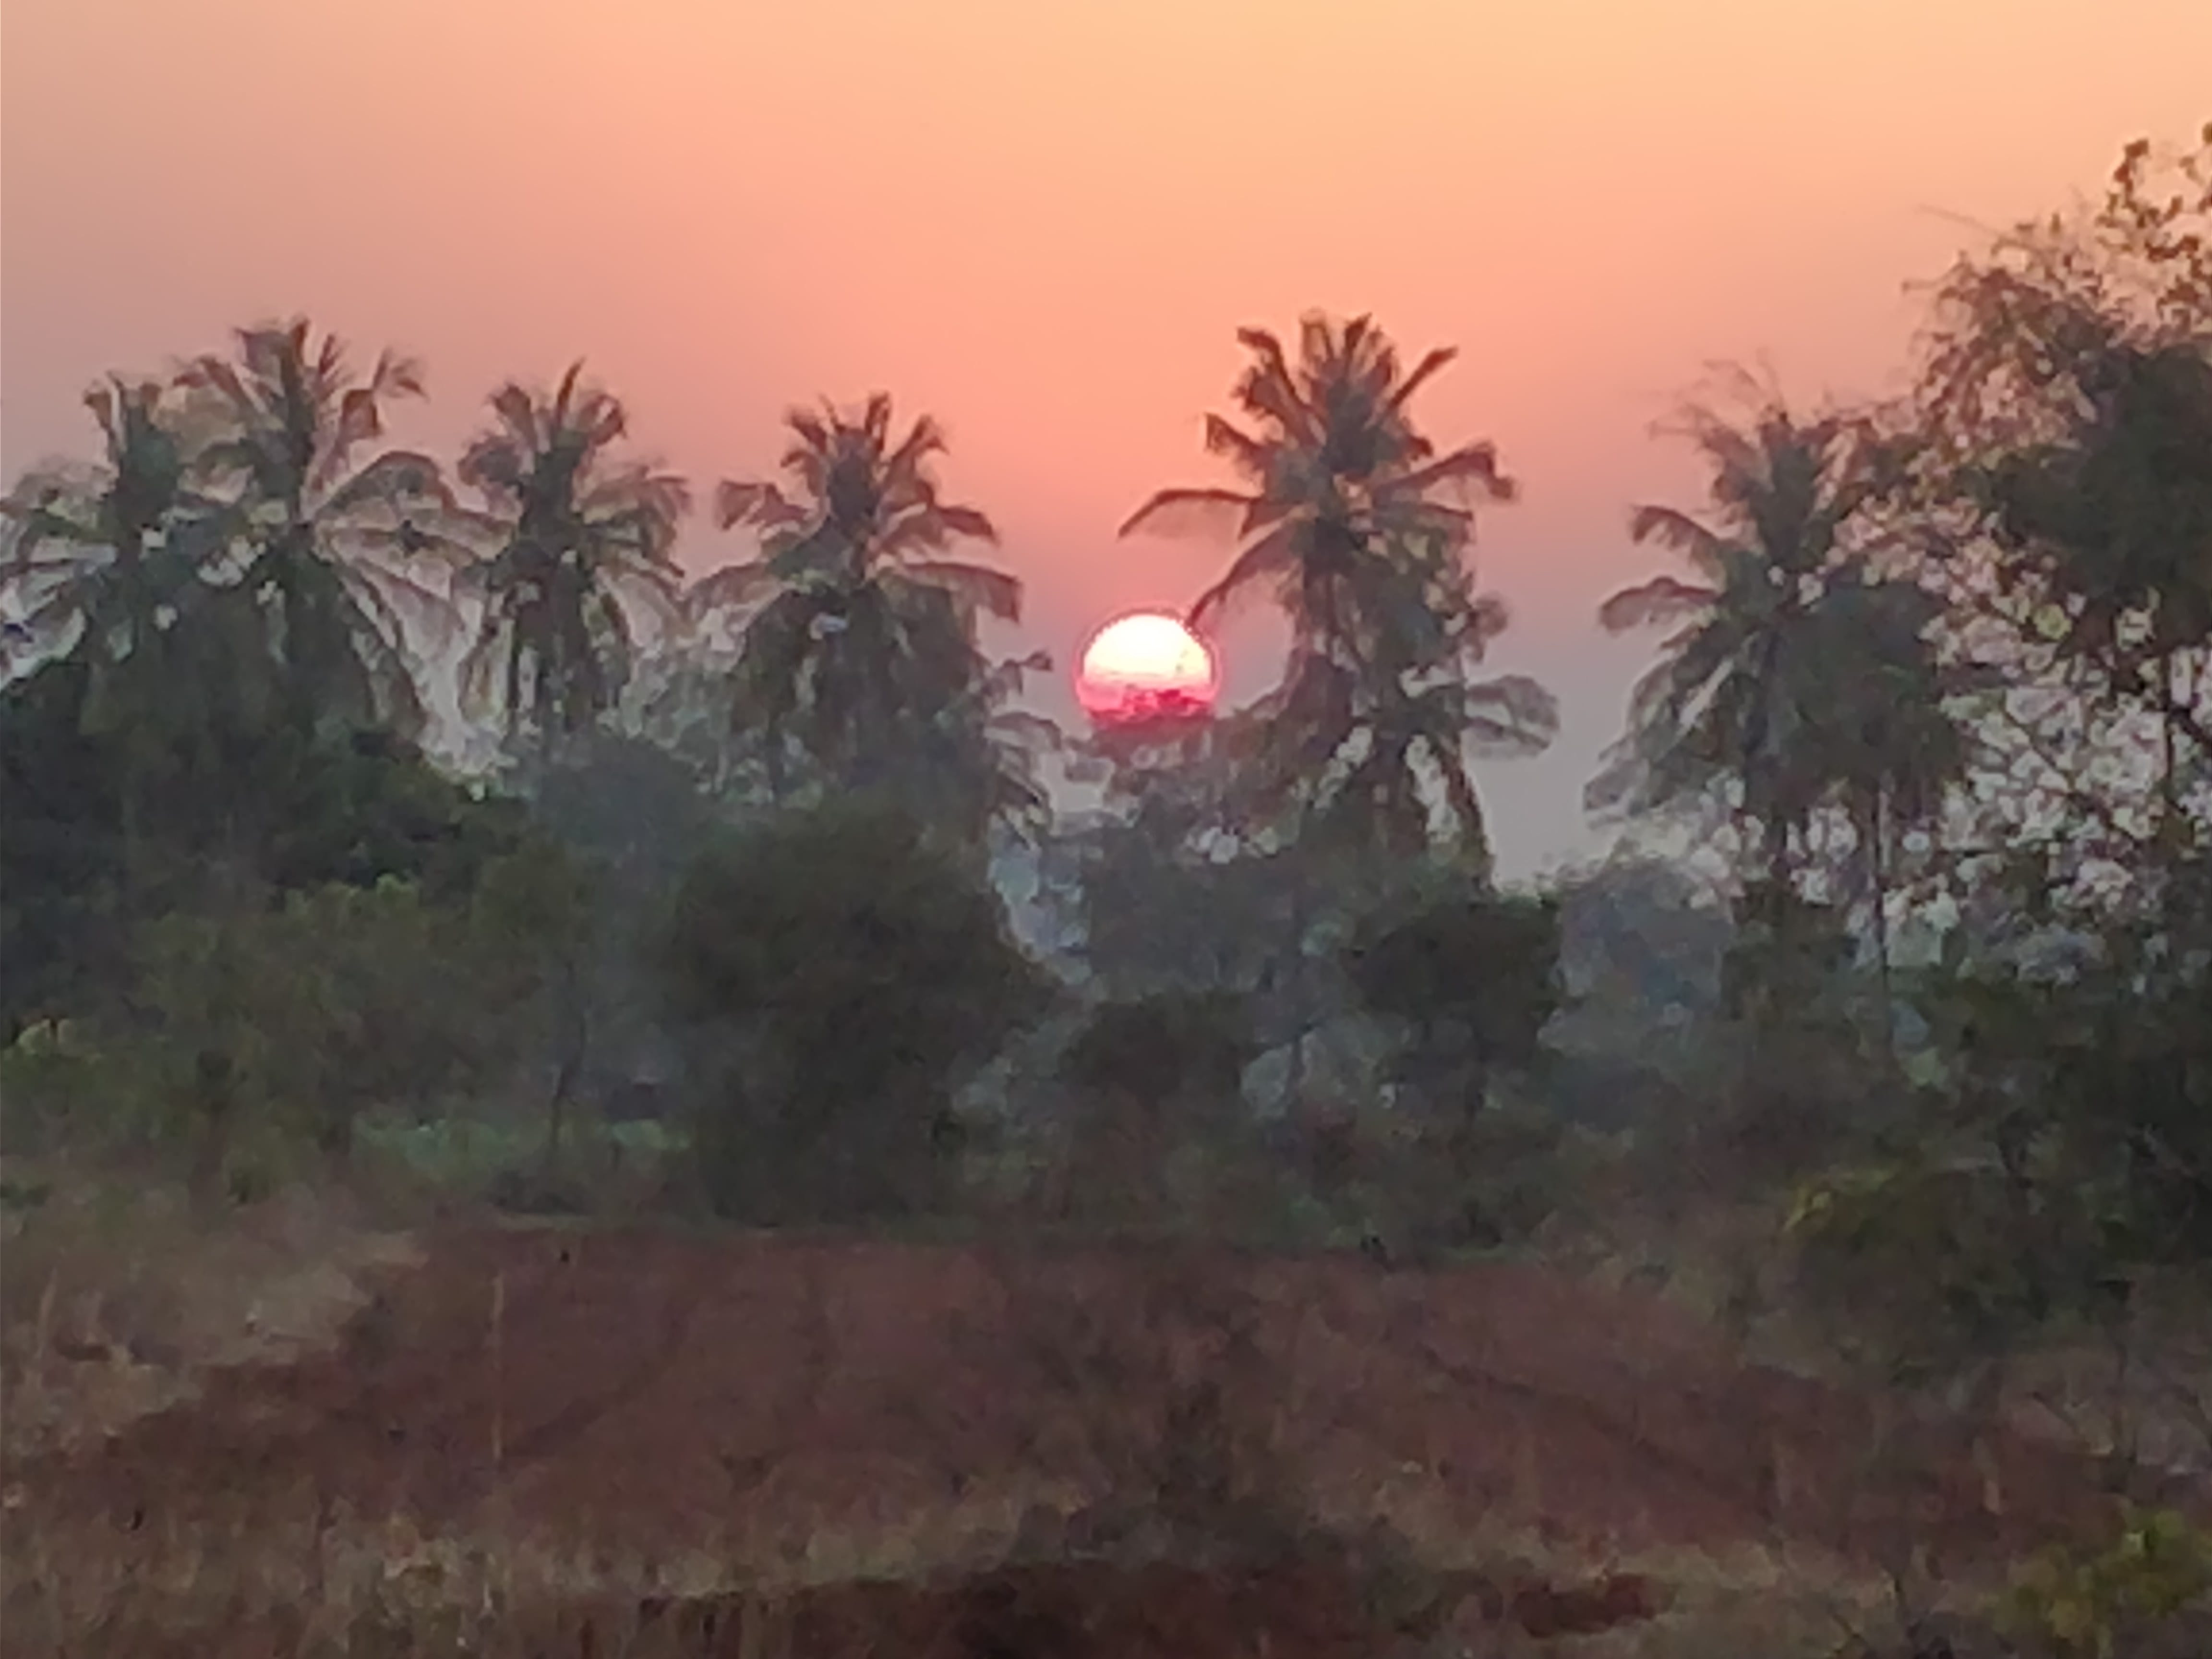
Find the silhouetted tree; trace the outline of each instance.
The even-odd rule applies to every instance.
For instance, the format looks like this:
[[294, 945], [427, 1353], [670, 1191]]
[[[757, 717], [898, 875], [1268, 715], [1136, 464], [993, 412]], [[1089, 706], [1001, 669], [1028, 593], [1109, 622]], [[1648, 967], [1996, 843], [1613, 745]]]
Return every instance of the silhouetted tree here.
[[629, 606], [646, 604], [672, 621], [677, 614], [682, 577], [672, 556], [676, 531], [690, 502], [684, 481], [643, 461], [619, 462], [611, 453], [627, 431], [627, 411], [612, 395], [582, 380], [582, 364], [571, 366], [550, 397], [509, 383], [492, 396], [493, 423], [470, 442], [457, 476], [483, 497], [489, 509], [481, 520], [495, 550], [464, 580], [484, 601], [477, 638], [464, 663], [464, 693], [472, 710], [497, 712], [509, 735], [533, 727], [543, 753], [605, 717], [625, 685], [638, 647]]
[[404, 567], [428, 555], [460, 561], [467, 551], [449, 535], [453, 503], [434, 459], [416, 452], [372, 449], [383, 434], [385, 405], [423, 392], [420, 365], [387, 351], [364, 380], [350, 366], [343, 341], [327, 334], [317, 343], [306, 320], [240, 330], [234, 360], [208, 354], [191, 362], [180, 383], [219, 428], [199, 457], [213, 487], [233, 489], [249, 529], [252, 591], [270, 596], [270, 647], [282, 667], [290, 717], [306, 723], [390, 724], [412, 735], [425, 719], [408, 640], [408, 624], [450, 627], [451, 607]]
[[[1254, 357], [1234, 393], [1252, 428], [1209, 415], [1205, 442], [1246, 481], [1243, 488], [1169, 489], [1158, 493], [1126, 521], [1121, 533], [1228, 528], [1242, 545], [1228, 571], [1193, 605], [1193, 625], [1207, 628], [1231, 602], [1254, 588], [1272, 588], [1292, 623], [1292, 654], [1281, 685], [1251, 727], [1262, 744], [1252, 762], [1255, 809], [1278, 819], [1294, 803], [1334, 803], [1374, 842], [1401, 850], [1429, 845], [1436, 816], [1449, 822], [1447, 839], [1486, 860], [1486, 842], [1468, 764], [1470, 751], [1535, 752], [1556, 732], [1557, 708], [1548, 692], [1524, 677], [1478, 679], [1474, 669], [1506, 620], [1500, 602], [1475, 596], [1464, 558], [1474, 539], [1475, 498], [1509, 501], [1515, 491], [1487, 441], [1439, 454], [1407, 412], [1412, 396], [1457, 355], [1453, 349], [1431, 350], [1407, 373], [1389, 341], [1364, 316], [1339, 325], [1316, 315], [1304, 323], [1295, 365], [1273, 334], [1246, 328], [1238, 338]], [[1421, 781], [1431, 770], [1443, 799], [1431, 803]]]
[[[181, 430], [175, 399], [161, 383], [114, 378], [86, 397], [103, 437], [104, 459], [88, 468], [54, 463], [26, 473], [0, 503], [0, 592], [18, 613], [27, 659], [65, 648], [88, 667], [80, 712], [86, 731], [114, 734], [124, 763], [119, 779], [126, 872], [137, 880], [146, 823], [197, 747], [205, 763], [208, 678], [188, 673], [178, 629], [206, 624], [209, 611], [225, 603], [205, 579], [241, 523], [195, 477], [191, 441]], [[250, 655], [227, 676], [230, 692], [254, 690], [256, 664]]]
[[1346, 949], [1350, 981], [1369, 1011], [1403, 1023], [1413, 1035], [1405, 1052], [1408, 1077], [1439, 1103], [1455, 1104], [1460, 1128], [1470, 1127], [1486, 1103], [1491, 1079], [1498, 1069], [1528, 1066], [1537, 1057], [1539, 1036], [1560, 1005], [1559, 907], [1554, 898], [1498, 893], [1469, 884], [1459, 890], [1423, 891], [1367, 919]]
[[941, 499], [933, 464], [945, 448], [941, 430], [926, 416], [895, 439], [890, 398], [878, 394], [859, 412], [793, 410], [787, 421], [794, 439], [781, 462], [791, 491], [773, 482], [726, 482], [717, 500], [722, 526], [750, 529], [762, 537], [762, 556], [715, 573], [692, 589], [694, 611], [751, 606], [733, 676], [732, 717], [739, 731], [759, 732], [771, 794], [782, 795], [793, 753], [836, 788], [887, 791], [929, 818], [975, 830], [1006, 799], [1008, 784], [986, 729], [997, 704], [1028, 664], [995, 671], [977, 641], [980, 617], [1018, 621], [1022, 585], [1001, 570], [942, 556], [960, 540], [996, 543], [996, 529], [981, 511]]
[[1588, 794], [1594, 810], [1638, 811], [1668, 807], [1724, 788], [1747, 841], [1761, 847], [1765, 880], [1778, 895], [1791, 877], [1791, 850], [1827, 784], [1810, 734], [1833, 687], [1819, 680], [1814, 615], [1887, 482], [1869, 460], [1866, 428], [1842, 415], [1802, 420], [1760, 388], [1750, 420], [1738, 425], [1708, 406], [1692, 405], [1682, 422], [1711, 471], [1709, 520], [1665, 506], [1638, 507], [1630, 522], [1636, 540], [1661, 540], [1683, 555], [1697, 580], [1663, 575], [1610, 597], [1599, 610], [1601, 624], [1616, 633], [1658, 623], [1678, 623], [1632, 697], [1628, 729]]
[[967, 864], [934, 848], [913, 819], [875, 804], [844, 803], [778, 813], [702, 857], [681, 884], [663, 961], [672, 1016], [685, 1024], [704, 1090], [698, 1141], [708, 1192], [720, 1210], [769, 1218], [884, 1216], [924, 1207], [932, 1195], [955, 1075], [963, 1064], [985, 1060], [1009, 1032], [1040, 1011], [1045, 987], [1041, 973], [1012, 941], [995, 896]]

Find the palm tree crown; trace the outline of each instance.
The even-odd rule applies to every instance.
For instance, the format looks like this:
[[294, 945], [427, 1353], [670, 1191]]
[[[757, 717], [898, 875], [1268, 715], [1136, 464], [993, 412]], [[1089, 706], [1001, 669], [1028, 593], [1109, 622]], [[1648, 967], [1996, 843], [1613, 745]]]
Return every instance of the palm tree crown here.
[[464, 662], [464, 695], [471, 707], [499, 708], [510, 737], [527, 722], [547, 744], [587, 728], [606, 714], [629, 678], [636, 634], [629, 605], [641, 602], [674, 615], [682, 580], [672, 554], [677, 531], [690, 501], [684, 481], [643, 462], [611, 459], [628, 427], [625, 409], [611, 393], [582, 381], [580, 363], [571, 366], [550, 397], [509, 383], [491, 397], [492, 423], [472, 441], [459, 463], [459, 476], [488, 506], [476, 520], [495, 540], [495, 551], [465, 579], [484, 600], [477, 635]]
[[94, 651], [95, 670], [152, 650], [196, 592], [204, 568], [222, 550], [229, 525], [221, 504], [199, 489], [193, 477], [188, 441], [177, 431], [174, 401], [161, 383], [115, 378], [88, 392], [85, 401], [100, 428], [105, 455], [90, 468], [55, 463], [27, 473], [0, 503], [0, 579], [28, 659], [52, 647], [73, 629]]
[[823, 776], [847, 786], [944, 783], [942, 744], [960, 746], [987, 770], [974, 718], [1002, 683], [977, 643], [980, 617], [1018, 621], [1022, 584], [999, 569], [943, 556], [960, 540], [996, 544], [996, 529], [981, 510], [943, 500], [932, 462], [945, 450], [941, 429], [925, 416], [895, 439], [890, 398], [877, 394], [859, 412], [794, 410], [787, 419], [793, 438], [781, 463], [785, 482], [725, 482], [717, 499], [720, 525], [757, 533], [762, 555], [702, 580], [690, 598], [696, 613], [754, 605], [734, 674], [733, 720], [763, 734], [772, 788], [781, 790], [786, 746], [793, 745]]
[[1636, 811], [1673, 805], [1732, 777], [1740, 789], [1740, 813], [1765, 830], [1771, 855], [1814, 806], [1820, 781], [1805, 773], [1806, 735], [1833, 689], [1808, 675], [1820, 659], [1808, 630], [1822, 592], [1879, 494], [1880, 479], [1860, 426], [1838, 416], [1802, 421], [1765, 392], [1751, 419], [1737, 423], [1702, 405], [1691, 410], [1684, 425], [1711, 469], [1710, 511], [1703, 520], [1668, 506], [1641, 506], [1631, 516], [1634, 539], [1664, 543], [1684, 556], [1696, 580], [1662, 575], [1606, 599], [1598, 617], [1608, 632], [1677, 623], [1632, 697], [1628, 731], [1589, 793], [1594, 810]]
[[[1304, 323], [1295, 364], [1274, 335], [1253, 327], [1238, 335], [1252, 358], [1233, 394], [1249, 425], [1208, 416], [1204, 441], [1242, 476], [1242, 488], [1169, 489], [1157, 493], [1125, 522], [1121, 532], [1226, 527], [1241, 544], [1229, 568], [1191, 607], [1193, 626], [1209, 627], [1234, 599], [1256, 587], [1272, 587], [1293, 626], [1291, 662], [1255, 730], [1268, 735], [1249, 772], [1263, 815], [1333, 803], [1353, 812], [1356, 832], [1408, 850], [1427, 844], [1437, 809], [1452, 820], [1453, 839], [1480, 851], [1484, 836], [1467, 759], [1469, 748], [1526, 753], [1543, 749], [1557, 730], [1557, 704], [1544, 688], [1522, 676], [1479, 680], [1474, 671], [1507, 619], [1498, 599], [1475, 595], [1464, 557], [1474, 537], [1475, 501], [1510, 501], [1516, 493], [1489, 442], [1473, 442], [1440, 454], [1408, 415], [1412, 396], [1457, 356], [1452, 349], [1430, 350], [1407, 373], [1391, 342], [1364, 316], [1340, 325], [1316, 315]], [[1431, 762], [1445, 799], [1431, 804], [1419, 781]]]
[[1456, 550], [1468, 544], [1474, 524], [1471, 505], [1440, 499], [1448, 489], [1505, 502], [1516, 489], [1499, 470], [1494, 445], [1476, 441], [1439, 456], [1408, 418], [1413, 394], [1457, 356], [1454, 349], [1431, 349], [1407, 374], [1392, 343], [1364, 316], [1340, 325], [1316, 315], [1303, 325], [1300, 357], [1294, 366], [1274, 334], [1255, 327], [1239, 331], [1238, 340], [1253, 356], [1233, 396], [1256, 430], [1209, 415], [1204, 429], [1206, 449], [1226, 458], [1245, 481], [1244, 489], [1172, 489], [1158, 491], [1124, 523], [1121, 532], [1230, 524], [1243, 545], [1230, 568], [1191, 608], [1194, 624], [1211, 623], [1227, 603], [1255, 585], [1273, 583], [1300, 631], [1317, 642], [1350, 639], [1363, 571], [1394, 544], [1442, 542]]
[[192, 361], [179, 383], [223, 428], [201, 458], [213, 479], [233, 485], [254, 535], [257, 574], [273, 603], [276, 649], [292, 690], [295, 716], [367, 723], [383, 717], [404, 730], [419, 729], [424, 717], [409, 651], [408, 621], [442, 627], [452, 620], [443, 599], [399, 567], [427, 554], [458, 558], [463, 550], [446, 532], [453, 504], [434, 459], [415, 452], [372, 449], [383, 434], [385, 406], [423, 393], [422, 370], [411, 359], [385, 352], [365, 379], [353, 370], [343, 341], [326, 333], [318, 343], [305, 320], [239, 331], [235, 361], [211, 354]]

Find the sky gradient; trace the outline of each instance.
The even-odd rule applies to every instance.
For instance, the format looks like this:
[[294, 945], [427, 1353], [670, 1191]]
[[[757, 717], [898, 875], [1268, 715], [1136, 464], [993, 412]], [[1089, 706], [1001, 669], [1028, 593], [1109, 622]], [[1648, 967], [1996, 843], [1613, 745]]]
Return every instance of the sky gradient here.
[[[1694, 468], [1649, 428], [1709, 362], [1765, 355], [1795, 397], [1879, 392], [1895, 382], [1917, 313], [1905, 285], [1932, 276], [1977, 233], [2094, 190], [2131, 137], [2186, 137], [2212, 115], [2212, 6], [2204, 0], [7, 0], [0, 42], [0, 470], [89, 447], [80, 393], [104, 369], [155, 369], [241, 323], [303, 312], [372, 353], [388, 343], [428, 359], [432, 398], [394, 435], [453, 448], [503, 378], [550, 381], [575, 356], [629, 404], [639, 442], [700, 483], [766, 471], [792, 401], [884, 391], [948, 427], [947, 494], [989, 510], [1030, 592], [1024, 635], [1070, 668], [1090, 628], [1128, 607], [1187, 601], [1226, 556], [1202, 544], [1115, 541], [1115, 526], [1157, 486], [1221, 482], [1198, 438], [1240, 368], [1239, 325], [1292, 329], [1303, 310], [1370, 311], [1408, 354], [1450, 343], [1463, 356], [1415, 405], [1439, 442], [1491, 437], [1525, 495], [1483, 523], [1480, 569], [1517, 614], [1497, 665], [1547, 678], [1565, 702], [1567, 728], [1552, 756], [1487, 768], [1484, 789], [1504, 869], [1523, 874], [1589, 847], [1578, 796], [1649, 647], [1596, 633], [1595, 603], [1653, 567], [1623, 528], [1633, 501], [1695, 498]], [[1274, 631], [1254, 619], [1227, 639], [1228, 695], [1246, 696], [1273, 674]], [[701, 569], [738, 550], [697, 521], [684, 556]], [[1073, 716], [1065, 676], [1039, 702]]]

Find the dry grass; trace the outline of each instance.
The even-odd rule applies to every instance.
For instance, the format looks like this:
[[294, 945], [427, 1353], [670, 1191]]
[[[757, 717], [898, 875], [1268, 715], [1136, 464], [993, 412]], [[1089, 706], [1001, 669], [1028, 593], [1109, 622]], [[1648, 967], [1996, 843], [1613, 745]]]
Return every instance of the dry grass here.
[[19, 1619], [35, 1610], [34, 1627], [88, 1633], [124, 1609], [161, 1614], [149, 1624], [167, 1629], [216, 1628], [223, 1618], [285, 1612], [327, 1619], [342, 1627], [380, 1609], [420, 1614], [629, 1599], [698, 1600], [742, 1594], [782, 1595], [811, 1586], [882, 1579], [911, 1580], [982, 1569], [1018, 1557], [1043, 1499], [1025, 1492], [975, 1493], [932, 1513], [862, 1528], [799, 1525], [703, 1535], [689, 1552], [663, 1559], [544, 1540], [519, 1525], [474, 1534], [434, 1534], [403, 1512], [374, 1518], [326, 1510], [304, 1489], [285, 1514], [243, 1517], [226, 1528], [154, 1535], [108, 1522], [51, 1531], [37, 1515], [15, 1510], [0, 1526], [0, 1603]]
[[86, 1437], [111, 1434], [134, 1419], [195, 1396], [205, 1371], [222, 1367], [280, 1364], [328, 1346], [368, 1297], [376, 1275], [420, 1262], [420, 1252], [406, 1234], [377, 1229], [344, 1197], [294, 1188], [211, 1224], [194, 1215], [181, 1187], [156, 1169], [88, 1170], [52, 1164], [30, 1171], [11, 1158], [9, 1180], [46, 1190], [41, 1203], [6, 1216], [0, 1240], [0, 1383], [7, 1405], [0, 1423], [0, 1460], [13, 1462]]
[[[303, 1488], [283, 1508], [191, 1531], [51, 1521], [10, 1488], [0, 1517], [0, 1626], [9, 1655], [535, 1653], [578, 1650], [568, 1632], [586, 1608], [600, 1622], [599, 1652], [646, 1655], [701, 1650], [654, 1607], [715, 1602], [748, 1609], [747, 1659], [777, 1659], [775, 1610], [810, 1587], [969, 1573], [1055, 1553], [1085, 1492], [1036, 1486], [971, 1492], [920, 1514], [829, 1524], [800, 1514], [698, 1540], [683, 1554], [656, 1559], [547, 1541], [511, 1516], [465, 1534], [428, 1534], [407, 1516], [334, 1513]], [[357, 1205], [295, 1188], [211, 1227], [195, 1221], [177, 1188], [149, 1175], [40, 1171], [53, 1193], [38, 1209], [10, 1217], [0, 1255], [0, 1381], [7, 1389], [0, 1462], [12, 1462], [191, 1397], [210, 1368], [283, 1362], [333, 1342], [380, 1273], [421, 1260], [407, 1236], [374, 1228]], [[1617, 1555], [1470, 1516], [1424, 1468], [1410, 1466], [1304, 1494], [1311, 1525], [1351, 1534], [1383, 1522], [1420, 1569], [1575, 1583], [1610, 1573], [1644, 1575], [1669, 1588], [1670, 1604], [1658, 1617], [1600, 1636], [1549, 1643], [1539, 1650], [1607, 1659], [1826, 1659], [1852, 1632], [1884, 1638], [1897, 1623], [1889, 1588], [1830, 1559], [1774, 1545], [1717, 1556], [1676, 1551]], [[1736, 1291], [1726, 1264], [1764, 1218], [1745, 1212], [1712, 1219], [1663, 1250], [1617, 1238], [1585, 1248], [1594, 1276], [1655, 1285], [1710, 1316]], [[1497, 1651], [1495, 1633], [1459, 1632], [1474, 1653]], [[1969, 1604], [1990, 1587], [1960, 1586], [1954, 1594]]]
[[[775, 1534], [705, 1537], [683, 1555], [658, 1559], [545, 1544], [521, 1534], [428, 1536], [406, 1517], [320, 1514], [305, 1492], [293, 1514], [192, 1534], [150, 1537], [112, 1525], [50, 1534], [33, 1515], [11, 1512], [0, 1525], [0, 1611], [11, 1656], [118, 1651], [158, 1636], [182, 1652], [331, 1656], [392, 1652], [535, 1653], [589, 1613], [605, 1653], [699, 1652], [653, 1608], [713, 1603], [768, 1614], [807, 1588], [973, 1574], [1035, 1556], [1073, 1493], [980, 1492], [932, 1513], [862, 1529], [786, 1526]], [[1656, 1619], [1597, 1637], [1558, 1639], [1531, 1650], [1623, 1659], [1790, 1659], [1832, 1655], [1849, 1630], [1876, 1633], [1894, 1624], [1883, 1587], [1824, 1559], [1753, 1548], [1719, 1557], [1678, 1552], [1608, 1558], [1525, 1532], [1451, 1526], [1411, 1479], [1384, 1485], [1365, 1516], [1329, 1516], [1340, 1524], [1386, 1519], [1427, 1570], [1572, 1584], [1606, 1573], [1644, 1574], [1669, 1587], [1669, 1606]], [[1498, 1633], [1466, 1621], [1443, 1636], [1478, 1653], [1495, 1650]]]

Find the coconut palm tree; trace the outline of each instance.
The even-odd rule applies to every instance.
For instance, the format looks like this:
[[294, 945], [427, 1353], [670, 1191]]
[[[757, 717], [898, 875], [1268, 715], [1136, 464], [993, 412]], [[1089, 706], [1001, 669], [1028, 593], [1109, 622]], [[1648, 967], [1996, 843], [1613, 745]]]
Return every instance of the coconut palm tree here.
[[878, 393], [859, 411], [795, 410], [787, 419], [793, 440], [781, 462], [786, 482], [725, 482], [717, 496], [720, 524], [757, 534], [761, 555], [706, 578], [690, 595], [695, 617], [720, 610], [750, 608], [732, 677], [732, 722], [760, 737], [772, 794], [783, 793], [793, 756], [839, 787], [928, 790], [930, 757], [994, 674], [976, 635], [981, 617], [1019, 620], [1021, 583], [998, 569], [945, 556], [960, 541], [996, 544], [996, 529], [980, 510], [943, 500], [932, 464], [945, 449], [940, 428], [925, 415], [895, 439], [890, 398]]
[[0, 583], [25, 647], [33, 653], [56, 648], [72, 635], [83, 641], [101, 668], [118, 667], [157, 648], [160, 635], [191, 595], [229, 526], [222, 504], [201, 490], [192, 473], [186, 441], [174, 428], [175, 408], [161, 384], [117, 377], [88, 392], [85, 401], [100, 428], [104, 453], [91, 467], [55, 463], [31, 470], [0, 501]]
[[1121, 534], [1227, 529], [1240, 544], [1230, 568], [1191, 607], [1192, 625], [1208, 629], [1243, 594], [1270, 588], [1292, 623], [1291, 658], [1266, 723], [1273, 752], [1258, 769], [1262, 779], [1340, 779], [1333, 798], [1375, 808], [1384, 842], [1426, 841], [1431, 809], [1412, 779], [1424, 757], [1441, 775], [1456, 841], [1480, 854], [1481, 819], [1467, 762], [1470, 747], [1533, 753], [1556, 732], [1556, 702], [1524, 677], [1478, 679], [1474, 667], [1505, 620], [1496, 600], [1474, 597], [1466, 564], [1477, 501], [1510, 501], [1516, 493], [1489, 442], [1473, 442], [1441, 454], [1410, 419], [1410, 398], [1457, 356], [1452, 349], [1431, 350], [1407, 373], [1390, 341], [1364, 316], [1340, 325], [1316, 314], [1304, 322], [1296, 363], [1272, 332], [1248, 327], [1237, 337], [1253, 358], [1233, 392], [1247, 425], [1209, 415], [1204, 441], [1241, 476], [1241, 487], [1159, 490], [1123, 524]]
[[1739, 824], [1760, 842], [1769, 894], [1778, 901], [1790, 878], [1791, 841], [1800, 838], [1826, 786], [1808, 736], [1834, 688], [1820, 679], [1811, 633], [1815, 610], [1839, 559], [1851, 550], [1883, 484], [1857, 423], [1838, 415], [1801, 420], [1769, 392], [1760, 392], [1751, 418], [1736, 423], [1705, 405], [1692, 406], [1683, 423], [1710, 469], [1710, 510], [1703, 519], [1668, 506], [1640, 506], [1631, 516], [1634, 539], [1660, 542], [1682, 555], [1696, 580], [1662, 575], [1611, 596], [1599, 609], [1600, 623], [1613, 633], [1674, 623], [1655, 665], [1632, 691], [1627, 730], [1587, 793], [1593, 811], [1625, 813], [1665, 808], [1728, 786]]
[[582, 363], [571, 366], [549, 397], [509, 382], [490, 398], [493, 422], [471, 442], [458, 467], [459, 478], [486, 502], [475, 521], [495, 550], [462, 579], [483, 601], [477, 634], [462, 664], [464, 703], [477, 711], [496, 711], [510, 738], [529, 726], [546, 750], [599, 722], [620, 696], [637, 654], [634, 605], [643, 605], [672, 620], [679, 611], [682, 579], [672, 553], [677, 529], [690, 502], [684, 481], [641, 461], [617, 461], [612, 453], [627, 429], [627, 412], [616, 397], [582, 380]]
[[327, 333], [316, 342], [306, 319], [238, 331], [235, 359], [203, 355], [185, 368], [180, 385], [222, 428], [201, 457], [214, 479], [233, 486], [255, 545], [254, 582], [270, 599], [274, 648], [285, 678], [292, 717], [312, 723], [387, 721], [411, 736], [425, 718], [410, 659], [408, 623], [443, 631], [453, 616], [443, 597], [410, 575], [405, 566], [433, 555], [459, 564], [470, 556], [449, 529], [453, 504], [434, 459], [411, 451], [375, 450], [389, 402], [422, 394], [420, 365], [387, 351], [364, 379], [352, 368], [343, 342]]
[[1816, 691], [1804, 763], [1850, 823], [1858, 887], [1864, 896], [1875, 949], [1884, 1046], [1894, 1040], [1889, 909], [1905, 837], [1939, 825], [1952, 793], [1966, 776], [1974, 751], [1970, 727], [1954, 711], [1960, 700], [2002, 684], [1984, 668], [1948, 661], [1937, 647], [1936, 630], [1948, 612], [1941, 599], [1915, 580], [1875, 577], [1855, 564], [1835, 574], [1813, 613], [1804, 678]]
[[125, 763], [120, 797], [126, 877], [134, 890], [140, 884], [145, 830], [174, 778], [210, 758], [206, 747], [215, 729], [255, 715], [255, 693], [268, 689], [243, 665], [216, 667], [226, 645], [234, 643], [237, 603], [207, 580], [239, 526], [234, 514], [199, 485], [176, 401], [160, 382], [112, 377], [85, 397], [101, 432], [103, 457], [93, 465], [50, 465], [28, 471], [0, 502], [0, 592], [18, 646], [4, 666], [9, 681], [59, 652], [76, 655], [87, 666], [82, 720], [87, 731], [118, 734]]

